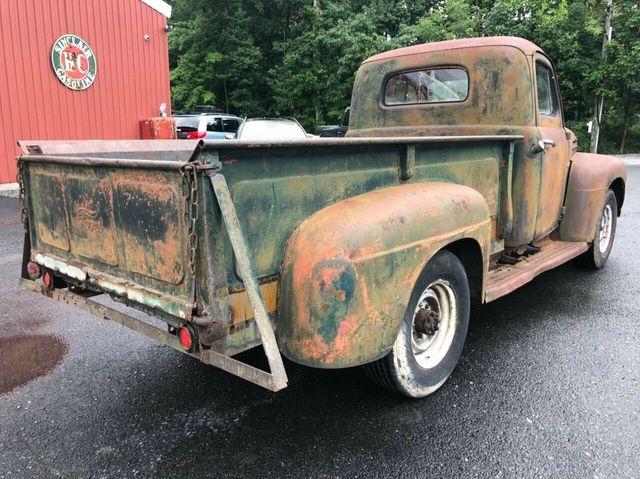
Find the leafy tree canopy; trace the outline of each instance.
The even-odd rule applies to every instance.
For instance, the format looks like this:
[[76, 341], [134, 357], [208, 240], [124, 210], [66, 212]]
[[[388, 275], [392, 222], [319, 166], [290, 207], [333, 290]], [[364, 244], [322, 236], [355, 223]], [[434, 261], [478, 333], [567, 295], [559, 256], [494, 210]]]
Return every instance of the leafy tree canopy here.
[[507, 35], [525, 37], [542, 47], [555, 62], [562, 95], [567, 125], [575, 131], [584, 150], [590, 143], [585, 124], [592, 119], [597, 94], [605, 97], [601, 151], [640, 150], [640, 2], [631, 0], [615, 0], [612, 20], [613, 38], [606, 50], [607, 62], [601, 60], [606, 0], [414, 0], [216, 0], [172, 0], [174, 29], [169, 38], [173, 108], [179, 110], [201, 104], [214, 104], [229, 112], [244, 116], [294, 116], [309, 130], [320, 124], [337, 122], [350, 101], [351, 87], [359, 63], [371, 55], [390, 49], [419, 43], [478, 36]]

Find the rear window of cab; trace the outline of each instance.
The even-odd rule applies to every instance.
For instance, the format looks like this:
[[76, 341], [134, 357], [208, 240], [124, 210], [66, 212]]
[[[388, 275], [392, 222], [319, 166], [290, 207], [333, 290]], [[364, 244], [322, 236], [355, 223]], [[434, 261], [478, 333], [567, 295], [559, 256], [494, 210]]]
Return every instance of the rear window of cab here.
[[467, 73], [464, 69], [457, 67], [440, 67], [434, 68], [408, 71], [395, 74], [388, 78], [385, 86], [384, 97], [384, 104], [388, 106], [437, 103], [463, 102], [467, 99], [469, 90], [469, 78]]

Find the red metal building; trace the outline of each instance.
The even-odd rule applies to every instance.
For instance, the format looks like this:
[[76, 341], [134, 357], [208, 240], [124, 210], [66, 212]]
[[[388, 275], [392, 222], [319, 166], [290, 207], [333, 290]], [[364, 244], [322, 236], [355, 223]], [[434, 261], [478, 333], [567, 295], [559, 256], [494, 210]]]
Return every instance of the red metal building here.
[[170, 92], [167, 33], [165, 29], [172, 7], [160, 0], [0, 0], [0, 131], [0, 183], [15, 183], [16, 171], [15, 157], [19, 152], [15, 141], [23, 139], [140, 139], [140, 120], [159, 115], [160, 105], [164, 102], [170, 115]]

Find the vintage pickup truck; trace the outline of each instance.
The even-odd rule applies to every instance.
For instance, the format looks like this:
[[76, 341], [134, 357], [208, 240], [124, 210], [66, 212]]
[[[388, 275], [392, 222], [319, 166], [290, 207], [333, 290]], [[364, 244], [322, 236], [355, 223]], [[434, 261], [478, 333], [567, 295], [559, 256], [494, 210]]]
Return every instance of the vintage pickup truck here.
[[[552, 62], [535, 44], [516, 37], [459, 40], [414, 46], [380, 54], [363, 61], [355, 80], [348, 138], [266, 142], [220, 141], [90, 141], [68, 142], [21, 141], [24, 154], [18, 158], [24, 222], [26, 229], [21, 286], [119, 323], [204, 361], [276, 392], [288, 385], [282, 355], [294, 362], [317, 368], [344, 368], [363, 365], [371, 378], [382, 386], [411, 397], [427, 396], [448, 379], [461, 355], [467, 331], [471, 301], [490, 302], [522, 286], [541, 273], [579, 256], [592, 267], [601, 268], [609, 255], [625, 194], [626, 168], [617, 158], [576, 152], [576, 137], [564, 127], [562, 105]], [[271, 371], [254, 367], [232, 356], [262, 344]], [[124, 305], [92, 298], [103, 293]]]

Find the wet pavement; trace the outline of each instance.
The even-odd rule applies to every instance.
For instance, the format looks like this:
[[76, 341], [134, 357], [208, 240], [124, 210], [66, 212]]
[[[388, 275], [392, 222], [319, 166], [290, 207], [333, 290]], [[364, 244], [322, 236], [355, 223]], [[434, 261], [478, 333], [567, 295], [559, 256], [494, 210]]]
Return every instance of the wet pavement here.
[[22, 237], [17, 200], [0, 197], [0, 478], [249, 477], [263, 478], [404, 477], [489, 477], [636, 478], [640, 469], [640, 256], [638, 252], [640, 219], [640, 167], [631, 167], [627, 198], [611, 258], [602, 272], [585, 271], [572, 262], [544, 275], [509, 296], [473, 310], [468, 339], [460, 364], [442, 390], [423, 400], [406, 400], [371, 386], [360, 370], [321, 371], [286, 363], [290, 379], [289, 389], [273, 394], [154, 343], [136, 333], [17, 288]]
[[66, 355], [68, 348], [62, 340], [54, 336], [36, 334], [31, 336], [9, 336], [0, 338], [0, 394], [6, 394], [15, 388], [50, 372]]

